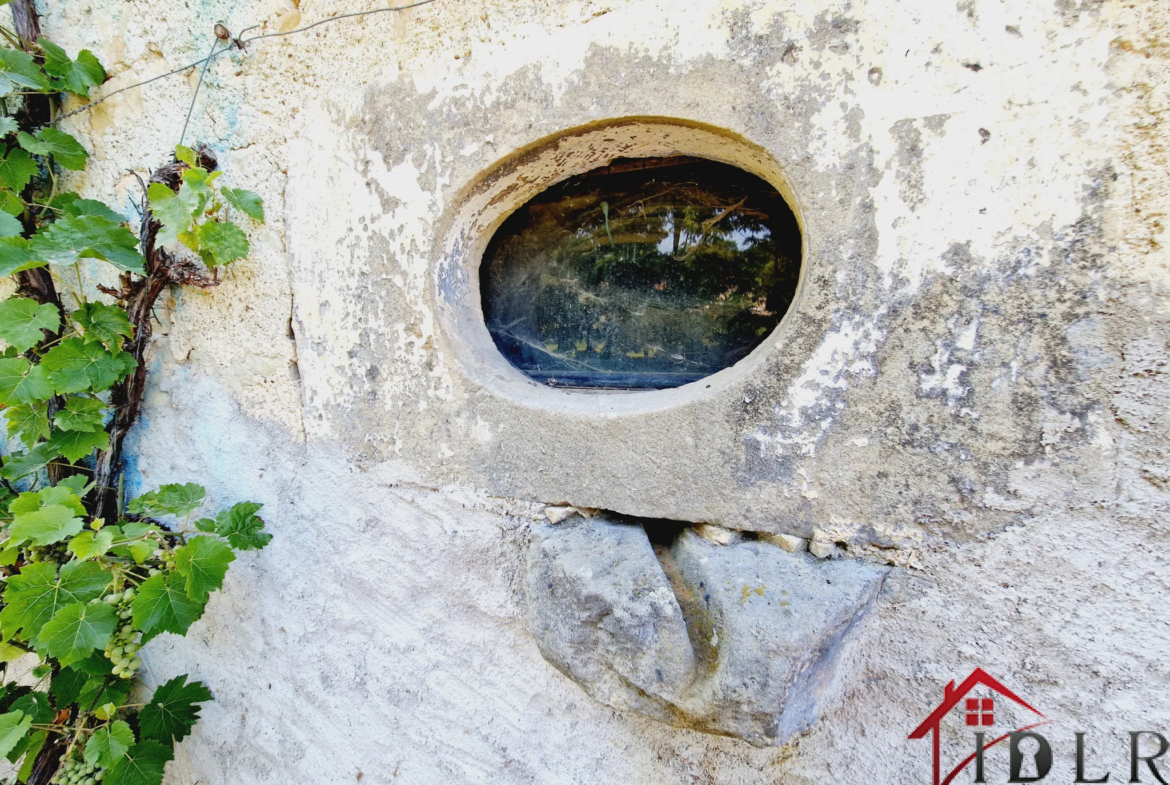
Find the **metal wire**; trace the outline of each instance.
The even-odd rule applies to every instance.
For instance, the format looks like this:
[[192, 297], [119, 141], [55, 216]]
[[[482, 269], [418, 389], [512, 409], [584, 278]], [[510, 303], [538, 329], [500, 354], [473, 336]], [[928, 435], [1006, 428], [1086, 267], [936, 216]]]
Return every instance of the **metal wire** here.
[[[256, 24], [242, 30], [232, 43], [241, 49], [249, 43], [263, 39], [287, 36], [306, 31], [335, 21], [389, 12], [398, 12], [437, 2], [439, 0], [419, 0], [405, 5], [343, 14], [327, 18], [300, 28], [287, 31], [262, 34], [243, 39], [242, 35], [263, 25]], [[214, 42], [212, 51], [207, 57], [131, 85], [120, 88], [71, 111], [61, 114], [54, 118], [53, 123], [89, 110], [116, 95], [189, 70], [200, 65], [204, 65], [204, 73], [212, 60], [232, 50], [232, 44], [216, 53]], [[184, 135], [187, 128], [184, 123]], [[188, 121], [191, 115], [188, 111]], [[200, 84], [203, 78], [201, 73]]]
[[216, 35], [213, 39], [211, 50], [205, 61], [186, 116], [180, 136], [178, 144], [182, 145], [201, 86], [211, 62], [215, 55], [215, 51], [220, 39]]
[[[263, 34], [240, 41], [244, 44], [260, 39], [285, 36], [304, 31], [335, 21], [386, 12], [397, 12], [429, 4], [438, 0], [419, 0], [410, 4], [367, 11], [346, 13], [325, 19], [303, 27], [288, 31]], [[261, 26], [257, 24], [243, 30], [240, 35]]]

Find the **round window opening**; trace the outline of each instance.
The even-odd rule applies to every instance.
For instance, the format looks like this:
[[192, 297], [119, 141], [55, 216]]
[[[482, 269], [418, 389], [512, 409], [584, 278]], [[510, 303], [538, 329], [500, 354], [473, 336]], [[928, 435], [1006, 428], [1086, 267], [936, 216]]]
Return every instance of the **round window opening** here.
[[766, 181], [734, 166], [692, 157], [621, 159], [548, 188], [510, 215], [489, 242], [480, 270], [482, 304], [488, 330], [502, 355], [532, 380], [555, 387], [629, 390], [670, 388], [690, 383], [737, 363], [765, 340], [791, 306], [799, 278], [802, 243], [797, 220], [781, 194]]

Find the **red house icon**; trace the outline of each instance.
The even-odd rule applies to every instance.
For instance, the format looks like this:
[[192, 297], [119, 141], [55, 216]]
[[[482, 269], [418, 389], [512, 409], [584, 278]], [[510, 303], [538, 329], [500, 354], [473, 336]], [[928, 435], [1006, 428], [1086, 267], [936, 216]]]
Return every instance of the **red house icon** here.
[[[982, 685], [1011, 700], [1040, 717], [1045, 716], [980, 668], [976, 668], [956, 689], [954, 680], [945, 685], [943, 702], [909, 735], [908, 739], [920, 739], [932, 732], [933, 760], [933, 785], [948, 785], [957, 773], [974, 758], [974, 753], [962, 761], [946, 778], [940, 782], [940, 723], [957, 704], [965, 699], [965, 725], [983, 727], [994, 724], [994, 698], [964, 698], [976, 686]], [[985, 745], [985, 748], [997, 743], [1011, 734], [1007, 734]]]

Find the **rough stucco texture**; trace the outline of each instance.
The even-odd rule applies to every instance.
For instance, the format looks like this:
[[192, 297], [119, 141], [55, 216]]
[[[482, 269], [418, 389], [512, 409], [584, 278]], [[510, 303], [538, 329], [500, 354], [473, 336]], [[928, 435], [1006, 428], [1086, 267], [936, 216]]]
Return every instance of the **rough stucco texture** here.
[[[717, 783], [926, 782], [930, 745], [905, 737], [939, 700], [944, 683], [982, 665], [1051, 717], [1056, 776], [1071, 782], [1072, 732], [1085, 731], [1093, 760], [1123, 776], [1128, 729], [1170, 730], [1165, 512], [1170, 501], [1166, 256], [1161, 245], [1166, 204], [1167, 10], [1155, 4], [1074, 0], [719, 2], [712, 0], [442, 0], [425, 8], [334, 23], [294, 36], [259, 41], [211, 66], [187, 135], [219, 152], [227, 183], [260, 191], [271, 221], [253, 232], [254, 254], [213, 291], [180, 293], [160, 310], [148, 402], [132, 445], [131, 487], [192, 480], [207, 484], [217, 501], [261, 500], [276, 539], [265, 552], [241, 559], [188, 640], [164, 636], [146, 650], [147, 675], [155, 683], [185, 670], [210, 684], [217, 698], [169, 768], [169, 783]], [[491, 166], [546, 136], [596, 121], [658, 115], [716, 127], [761, 147], [784, 170], [804, 214], [809, 252], [801, 302], [752, 372], [690, 404], [615, 418], [526, 407], [470, 380], [437, 316], [433, 284], [444, 220]], [[843, 656], [841, 690], [815, 726], [784, 748], [764, 750], [602, 708], [542, 659], [522, 619], [522, 574], [531, 521], [549, 501], [805, 537], [820, 528], [843, 556], [898, 566]], [[70, 50], [93, 48], [122, 87], [204, 56], [214, 22], [276, 30], [369, 6], [354, 2], [45, 1], [45, 32]], [[94, 154], [79, 189], [130, 209], [137, 171], [165, 162], [178, 136], [198, 75], [166, 78], [65, 121]]]

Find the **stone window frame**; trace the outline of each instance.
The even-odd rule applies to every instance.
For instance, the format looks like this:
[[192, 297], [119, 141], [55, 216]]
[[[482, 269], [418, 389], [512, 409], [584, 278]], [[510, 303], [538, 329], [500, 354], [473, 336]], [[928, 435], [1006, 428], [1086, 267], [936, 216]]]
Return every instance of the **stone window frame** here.
[[[671, 408], [714, 396], [752, 374], [766, 356], [785, 343], [793, 316], [800, 310], [808, 276], [808, 238], [802, 206], [778, 161], [763, 148], [724, 129], [674, 118], [634, 117], [604, 121], [563, 131], [532, 143], [488, 168], [460, 191], [439, 226], [438, 258], [433, 260], [432, 293], [438, 329], [470, 383], [517, 402], [546, 410], [578, 414], [630, 415]], [[606, 165], [617, 158], [664, 157], [675, 155], [704, 158], [738, 167], [772, 184], [792, 208], [802, 237], [802, 257], [799, 282], [790, 308], [766, 340], [739, 362], [698, 381], [678, 387], [659, 390], [622, 391], [558, 389], [536, 383], [511, 364], [496, 348], [484, 320], [479, 285], [479, 267], [490, 239], [509, 215], [551, 185]]]

